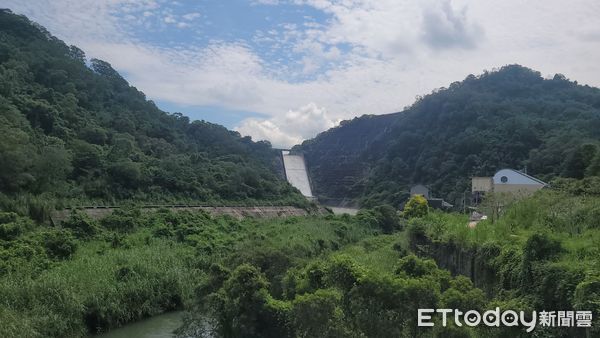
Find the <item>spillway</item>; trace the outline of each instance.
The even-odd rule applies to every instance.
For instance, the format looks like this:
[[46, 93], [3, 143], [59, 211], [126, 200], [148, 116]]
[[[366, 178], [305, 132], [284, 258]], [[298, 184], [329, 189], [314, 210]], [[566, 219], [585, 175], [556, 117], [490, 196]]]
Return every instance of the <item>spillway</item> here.
[[297, 188], [305, 197], [310, 198], [314, 198], [311, 188], [310, 183], [308, 176], [304, 159], [303, 155], [291, 155], [289, 151], [285, 150], [282, 150], [282, 155], [286, 177], [288, 182], [293, 186]]

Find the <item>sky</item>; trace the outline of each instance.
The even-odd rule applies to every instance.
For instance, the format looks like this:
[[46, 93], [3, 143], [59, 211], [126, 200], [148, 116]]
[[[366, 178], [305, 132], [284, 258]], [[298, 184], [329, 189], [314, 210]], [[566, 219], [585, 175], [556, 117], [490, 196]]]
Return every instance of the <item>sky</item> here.
[[401, 111], [414, 102], [415, 98], [473, 74], [517, 63], [541, 72], [546, 77], [559, 73], [582, 84], [600, 85], [600, 0], [375, 0], [214, 0], [210, 1], [126, 0], [0, 0], [0, 8], [8, 8], [37, 22], [68, 44], [76, 45], [86, 52], [87, 57], [105, 60], [162, 109], [224, 125], [256, 140], [269, 140], [276, 147], [287, 148], [351, 118], [365, 114], [381, 114]]

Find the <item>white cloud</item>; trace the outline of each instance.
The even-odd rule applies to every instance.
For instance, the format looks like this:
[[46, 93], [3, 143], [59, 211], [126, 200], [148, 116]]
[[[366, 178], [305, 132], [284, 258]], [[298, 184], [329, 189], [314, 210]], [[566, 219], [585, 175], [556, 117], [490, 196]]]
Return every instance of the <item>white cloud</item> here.
[[[307, 18], [304, 24], [291, 24], [256, 33], [254, 41], [260, 46], [276, 46], [291, 55], [295, 61], [260, 58], [264, 51], [243, 42], [212, 41], [206, 46], [184, 46], [168, 49], [142, 43], [130, 36], [126, 27], [115, 15], [124, 13], [138, 19], [153, 16], [164, 18], [173, 13], [161, 10], [159, 3], [151, 1], [123, 0], [96, 1], [2, 0], [2, 6], [27, 15], [70, 44], [77, 44], [90, 56], [106, 60], [126, 75], [128, 80], [154, 100], [164, 100], [185, 105], [214, 105], [230, 109], [259, 112], [270, 116], [264, 119], [252, 119], [241, 122], [237, 129], [256, 138], [269, 138], [274, 144], [285, 146], [309, 137], [331, 126], [336, 121], [368, 113], [387, 113], [397, 111], [412, 103], [416, 95], [422, 95], [473, 73], [507, 64], [518, 63], [534, 68], [545, 74], [561, 73], [582, 83], [600, 85], [600, 18], [600, 2], [593, 0], [536, 0], [524, 2], [520, 0], [490, 1], [463, 0], [425, 1], [391, 0], [294, 0], [324, 12], [331, 17], [327, 21], [315, 22]], [[279, 1], [259, 0], [256, 4], [278, 5]], [[183, 15], [181, 20], [191, 21]]]
[[243, 121], [241, 125], [234, 129], [242, 134], [250, 136], [255, 140], [269, 140], [274, 147], [287, 148], [297, 143], [302, 140], [297, 137], [291, 136], [270, 120], [247, 119]]
[[279, 0], [253, 0], [252, 3], [252, 4], [259, 5], [277, 5], [280, 3]]
[[164, 20], [165, 23], [176, 23], [177, 21], [175, 17], [171, 15], [166, 15], [168, 16], [165, 16], [163, 20]]
[[181, 16], [186, 20], [190, 21], [195, 19], [201, 17], [201, 14], [197, 12], [191, 12], [193, 13], [188, 13]]
[[290, 110], [283, 115], [278, 115], [269, 119], [259, 119], [253, 118], [245, 119], [236, 130], [245, 135], [249, 135], [256, 140], [270, 140], [275, 147], [285, 148], [289, 148], [305, 139], [309, 138], [322, 131], [333, 127], [340, 122], [332, 120], [328, 115], [326, 109], [311, 102], [308, 104], [295, 110]]
[[449, 0], [439, 2], [439, 6], [433, 6], [424, 10], [423, 17], [423, 37], [427, 44], [434, 48], [447, 48], [451, 47], [468, 48], [474, 48], [480, 40], [483, 35], [483, 30], [480, 25], [471, 22], [467, 16], [467, 8], [466, 6], [459, 10], [453, 9]]

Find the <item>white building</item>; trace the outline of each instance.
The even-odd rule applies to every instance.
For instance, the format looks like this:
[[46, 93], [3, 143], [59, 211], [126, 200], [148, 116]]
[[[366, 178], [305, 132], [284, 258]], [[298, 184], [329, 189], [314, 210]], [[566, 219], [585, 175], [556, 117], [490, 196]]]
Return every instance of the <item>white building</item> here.
[[519, 171], [512, 169], [501, 169], [492, 177], [472, 177], [472, 192], [475, 194], [485, 193], [491, 191], [501, 193], [512, 193], [522, 195], [528, 195], [547, 186], [546, 183], [536, 178]]
[[516, 170], [510, 169], [502, 169], [493, 176], [493, 186], [494, 192], [505, 192], [516, 193], [524, 195], [528, 195], [547, 186], [546, 183], [536, 178]]

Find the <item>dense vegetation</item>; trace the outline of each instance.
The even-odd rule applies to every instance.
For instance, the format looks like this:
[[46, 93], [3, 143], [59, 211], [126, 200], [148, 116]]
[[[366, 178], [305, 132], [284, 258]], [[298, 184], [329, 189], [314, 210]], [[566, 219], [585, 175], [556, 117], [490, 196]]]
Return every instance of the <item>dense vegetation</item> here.
[[[333, 174], [345, 183], [330, 191], [325, 175], [315, 176], [317, 190], [329, 197], [360, 197], [365, 205], [399, 201], [407, 184], [414, 182], [431, 183], [441, 195], [464, 190], [469, 174], [488, 175], [499, 166], [525, 167], [542, 178], [566, 176], [528, 199], [506, 201], [495, 217], [470, 229], [466, 215], [432, 212], [422, 197], [411, 198], [401, 214], [391, 205], [377, 205], [354, 216], [319, 216], [266, 220], [210, 216], [203, 212], [143, 211], [123, 201], [161, 201], [302, 203], [302, 197], [273, 172], [277, 157], [267, 143], [256, 143], [216, 125], [162, 112], [100, 59], [87, 61], [79, 48], [69, 47], [23, 17], [0, 10], [0, 337], [75, 337], [106, 330], [166, 311], [185, 308], [189, 311], [179, 335], [238, 337], [524, 337], [523, 328], [442, 327], [437, 317], [435, 328], [416, 327], [417, 308], [544, 310], [592, 310], [595, 320], [593, 329], [536, 328], [536, 337], [600, 336], [600, 153], [596, 141], [600, 132], [598, 89], [579, 86], [559, 76], [546, 81], [530, 70], [515, 65], [458, 83], [418, 101], [403, 114], [358, 118], [303, 144], [313, 173]], [[44, 222], [49, 207], [81, 202], [122, 203], [124, 207], [97, 221], [80, 212], [55, 226]]]
[[[313, 256], [269, 240], [254, 242], [250, 249], [243, 250], [245, 258], [225, 258], [221, 264], [214, 264], [196, 292], [197, 301], [194, 315], [190, 318], [184, 332], [198, 335], [211, 326], [222, 337], [260, 336], [265, 337], [407, 337], [420, 336], [443, 337], [488, 337], [529, 336], [520, 328], [450, 327], [420, 328], [415, 325], [417, 308], [448, 308], [485, 310], [496, 308], [530, 311], [591, 310], [596, 320], [600, 312], [600, 268], [598, 259], [600, 244], [600, 196], [548, 190], [539, 192], [533, 197], [511, 204], [495, 224], [485, 220], [473, 229], [467, 227], [468, 219], [465, 215], [430, 212], [418, 217], [397, 220], [391, 233], [382, 228], [385, 212], [363, 211], [354, 217], [332, 218], [345, 227], [366, 231], [361, 239], [340, 247], [332, 246]], [[538, 326], [534, 332], [537, 337], [585, 336], [585, 329], [547, 328]], [[448, 270], [468, 276], [452, 277]], [[595, 328], [587, 332], [593, 336], [599, 333]]]
[[[596, 336], [600, 311], [600, 222], [600, 198], [596, 181], [591, 183], [597, 190], [581, 189], [581, 181], [565, 181], [560, 184], [561, 189], [540, 191], [530, 198], [512, 203], [495, 222], [482, 221], [474, 228], [467, 227], [467, 215], [427, 211], [402, 218], [385, 206], [362, 211], [356, 216], [326, 216], [267, 220], [212, 217], [204, 213], [161, 211], [143, 214], [137, 209], [123, 210], [97, 222], [77, 213], [60, 227], [39, 226], [13, 213], [1, 213], [0, 218], [0, 324], [0, 336], [65, 337], [106, 330], [134, 320], [172, 309], [186, 308], [190, 311], [180, 335], [204, 336], [212, 333], [226, 337], [401, 337], [405, 336], [458, 337], [491, 337], [526, 336], [522, 328], [446, 327], [422, 328], [416, 326], [417, 308], [449, 308], [486, 310], [492, 308], [524, 310], [592, 310], [596, 322], [589, 333]], [[584, 336], [586, 332], [575, 329], [537, 327], [536, 337]]]
[[[154, 236], [150, 227], [140, 230], [139, 227], [155, 222], [168, 220], [168, 214], [159, 213], [147, 218], [135, 210], [121, 212], [99, 223], [90, 219], [83, 214], [76, 214], [61, 227], [33, 226], [30, 221], [13, 213], [2, 213], [0, 237], [0, 318], [0, 337], [60, 337], [81, 336], [90, 331], [103, 330], [151, 315], [181, 307], [192, 291], [191, 286], [198, 271], [189, 263], [194, 251], [188, 246]], [[132, 224], [124, 230], [110, 230], [112, 225], [116, 222]]]
[[[90, 332], [101, 331], [165, 311], [193, 306], [194, 298], [214, 270], [213, 264], [229, 264], [233, 266], [244, 263], [250, 263], [260, 267], [271, 278], [278, 278], [291, 266], [302, 260], [341, 248], [348, 243], [357, 241], [372, 230], [335, 218], [290, 218], [283, 220], [256, 220], [249, 218], [242, 221], [227, 217], [212, 217], [203, 212], [172, 212], [167, 209], [149, 213], [134, 208], [122, 210], [97, 222], [81, 213], [76, 213], [59, 227], [36, 225], [30, 219], [11, 213], [0, 213], [0, 337], [63, 337], [80, 336]], [[273, 294], [282, 294], [283, 290], [273, 283]]]
[[130, 85], [106, 62], [95, 59], [87, 60], [83, 52], [75, 46], [68, 46], [25, 17], [13, 15], [7, 10], [0, 10], [0, 164], [0, 207], [44, 219], [44, 210], [58, 203], [80, 205], [84, 203], [113, 204], [125, 200], [156, 202], [175, 202], [272, 201], [278, 203], [302, 203], [301, 195], [276, 175], [279, 158], [268, 142], [255, 142], [221, 126], [202, 121], [192, 121], [179, 113], [168, 114], [160, 110], [139, 91]]
[[600, 174], [600, 152], [598, 148], [600, 137], [600, 89], [582, 86], [558, 74], [551, 79], [543, 79], [539, 73], [517, 65], [512, 65], [477, 76], [470, 75], [463, 82], [456, 82], [419, 99], [402, 113], [379, 116], [368, 115], [348, 121], [305, 142], [296, 149], [304, 152], [316, 195], [324, 199], [352, 199], [367, 206], [385, 202], [398, 205], [406, 199], [411, 184], [427, 184], [432, 188], [433, 194], [454, 203], [462, 198], [464, 192], [470, 189], [470, 176], [492, 176], [497, 170], [507, 167], [526, 171], [546, 181], [558, 176], [578, 178]]

